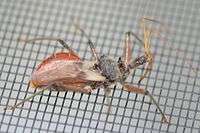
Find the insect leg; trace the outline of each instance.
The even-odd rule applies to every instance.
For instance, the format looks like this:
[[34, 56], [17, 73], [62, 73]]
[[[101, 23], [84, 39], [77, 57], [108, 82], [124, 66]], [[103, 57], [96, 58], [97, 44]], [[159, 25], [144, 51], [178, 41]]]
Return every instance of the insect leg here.
[[110, 89], [107, 85], [106, 87], [105, 85], [104, 90], [106, 98], [106, 102], [108, 106], [108, 110], [107, 113], [109, 114], [111, 111], [111, 97], [110, 99], [111, 93], [111, 87]]
[[128, 32], [132, 35], [142, 44], [143, 44], [145, 51], [145, 55], [141, 56], [137, 58], [129, 64], [129, 68], [132, 69], [136, 68], [137, 67], [146, 63], [148, 64], [145, 67], [145, 71], [143, 75], [141, 76], [139, 81], [137, 82], [139, 83], [147, 76], [148, 72], [150, 72], [152, 70], [153, 64], [153, 58], [152, 54], [150, 50], [150, 36], [151, 32], [147, 33], [150, 35], [148, 35], [149, 37], [147, 38], [145, 34], [145, 38], [146, 38], [149, 40], [144, 40], [144, 42], [134, 33], [132, 32]]
[[130, 46], [131, 42], [131, 35], [137, 39], [141, 44], [145, 44], [144, 43], [134, 32], [130, 31], [126, 32], [126, 38], [125, 43], [123, 56], [124, 58], [125, 59], [121, 60], [121, 56], [118, 62], [122, 68], [122, 72], [127, 70], [136, 68], [137, 67], [146, 63], [147, 61], [147, 59], [145, 55], [141, 56], [142, 57], [137, 57], [135, 60], [131, 61], [131, 57], [132, 47]]
[[124, 58], [123, 62], [125, 66], [125, 69], [127, 69], [129, 64], [131, 63], [132, 50], [131, 43], [132, 43], [131, 38], [131, 32], [126, 32], [124, 44], [123, 58]]
[[88, 45], [89, 45], [93, 55], [98, 62], [100, 59], [95, 49], [95, 48], [94, 44], [86, 33], [78, 24], [74, 23], [75, 27], [86, 37], [88, 41]]
[[[153, 64], [153, 55], [150, 49], [151, 49], [150, 46], [150, 44], [151, 40], [150, 40], [152, 32], [150, 29], [149, 30], [145, 24], [145, 22], [146, 18], [143, 18], [141, 22], [141, 25], [143, 29], [144, 44], [144, 48], [145, 56], [147, 59], [147, 65], [145, 67], [145, 71], [143, 75], [141, 76], [139, 81], [137, 82], [140, 83], [147, 75], [149, 71], [149, 75], [151, 70], [152, 70]], [[150, 21], [152, 20], [146, 19]]]
[[125, 82], [124, 86], [124, 90], [130, 92], [132, 92], [138, 94], [148, 95], [153, 102], [155, 104], [162, 116], [162, 122], [169, 123], [169, 121], [166, 116], [163, 112], [159, 106], [159, 105], [156, 100], [155, 100], [153, 96], [148, 90], [137, 87], [129, 84], [126, 84]]
[[159, 33], [159, 30], [158, 32], [148, 27], [145, 22], [148, 21], [160, 24], [162, 24], [158, 21], [147, 17], [143, 17], [140, 21], [140, 26], [142, 27], [143, 33], [143, 40], [140, 39], [135, 33], [131, 32], [129, 33], [132, 35], [143, 45], [144, 49], [144, 54], [145, 52], [144, 56], [139, 57], [137, 58], [129, 65], [131, 69], [135, 68], [140, 65], [144, 65], [142, 64], [147, 63], [146, 67], [145, 65], [145, 70], [143, 75], [141, 75], [140, 80], [137, 82], [139, 83], [143, 80], [152, 69], [153, 65], [153, 55], [151, 51], [150, 45], [152, 32], [155, 33]]
[[62, 46], [68, 50], [69, 50], [69, 52], [75, 55], [77, 55], [69, 46], [63, 39], [55, 37], [38, 37], [40, 38], [26, 39], [20, 38], [17, 40], [22, 41], [27, 43], [31, 43], [37, 41], [49, 40], [50, 41], [58, 41]]
[[146, 65], [144, 73], [140, 78], [138, 82], [138, 84], [140, 84], [142, 80], [146, 77], [149, 72], [150, 74], [150, 70], [151, 71], [153, 66], [152, 62], [148, 62], [150, 63], [146, 63], [148, 64]]
[[150, 72], [152, 70], [153, 64], [153, 54], [151, 53], [150, 46], [150, 38], [151, 32], [146, 33], [145, 31], [145, 38], [147, 39], [144, 39], [144, 43], [135, 33], [131, 32], [130, 31], [131, 35], [132, 35], [142, 44], [144, 45], [145, 54], [144, 55], [137, 58], [129, 64], [129, 68], [132, 69], [136, 68], [137, 67], [146, 63], [148, 64], [146, 65], [145, 66], [145, 71], [143, 75], [141, 76], [139, 81], [137, 82], [139, 83], [147, 76], [148, 72]]
[[150, 40], [152, 31], [148, 28], [147, 27], [145, 24], [145, 20], [151, 21], [151, 19], [145, 18], [143, 18], [140, 23], [141, 23], [141, 26], [143, 30], [143, 39], [144, 37], [143, 42], [135, 33], [131, 32], [130, 31], [131, 35], [133, 35], [142, 45], [143, 43], [144, 51], [145, 55], [137, 58], [129, 65], [131, 69], [132, 69], [140, 65], [144, 65], [142, 64], [147, 63], [147, 65], [145, 67], [145, 71], [143, 75], [141, 76], [139, 81], [137, 82], [139, 83], [147, 76], [148, 72], [150, 72], [153, 66], [153, 55], [150, 49], [151, 49], [150, 46]]
[[44, 87], [46, 88], [42, 89], [39, 91], [28, 97], [20, 102], [13, 106], [8, 106], [5, 108], [3, 109], [6, 110], [16, 110], [14, 109], [21, 105], [27, 101], [28, 101], [38, 95], [44, 92], [44, 91], [49, 89], [49, 87]]

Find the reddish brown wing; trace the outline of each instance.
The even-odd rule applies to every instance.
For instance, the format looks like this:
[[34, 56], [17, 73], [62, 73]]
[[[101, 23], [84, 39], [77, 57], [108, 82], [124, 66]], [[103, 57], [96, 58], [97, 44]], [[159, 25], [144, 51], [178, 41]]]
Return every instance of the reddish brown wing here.
[[50, 56], [42, 61], [38, 66], [36, 70], [36, 71], [43, 68], [44, 66], [45, 68], [45, 64], [46, 65], [57, 60], [62, 60], [67, 61], [71, 60], [78, 61], [80, 60], [79, 56], [75, 55], [75, 54], [63, 52], [58, 52], [60, 53], [55, 53]]
[[89, 61], [81, 61], [79, 57], [75, 55], [73, 55], [69, 53], [58, 53], [51, 56], [42, 62], [38, 67], [33, 73], [31, 77], [31, 81], [30, 82], [35, 86], [33, 87], [38, 87], [56, 84], [60, 84], [64, 83], [66, 85], [73, 84], [75, 85], [84, 84], [88, 82], [95, 81], [103, 81], [106, 79], [101, 74], [95, 71], [91, 70], [95, 62]]

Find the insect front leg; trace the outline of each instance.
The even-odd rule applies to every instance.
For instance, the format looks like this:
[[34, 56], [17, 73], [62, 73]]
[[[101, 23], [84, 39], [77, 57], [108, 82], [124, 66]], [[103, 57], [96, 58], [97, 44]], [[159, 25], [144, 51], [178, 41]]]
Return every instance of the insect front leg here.
[[148, 95], [153, 102], [157, 107], [162, 116], [162, 122], [169, 123], [169, 121], [166, 116], [163, 112], [159, 106], [159, 105], [155, 99], [154, 98], [152, 94], [150, 94], [150, 92], [148, 90], [134, 86], [127, 83], [125, 83], [124, 86], [124, 88], [123, 88], [125, 91], [132, 92], [137, 94]]
[[129, 75], [129, 70], [132, 69], [133, 69], [139, 66], [144, 64], [145, 62], [146, 64], [146, 57], [144, 56], [136, 58], [135, 60], [131, 62], [132, 58], [131, 59], [132, 55], [132, 48], [131, 43], [134, 43], [131, 40], [131, 36], [135, 37], [141, 44], [145, 44], [144, 43], [134, 32], [128, 31], [127, 33], [126, 31], [126, 36], [124, 44], [123, 58], [120, 57], [118, 61], [118, 65], [122, 74], [123, 74], [126, 79], [127, 75], [128, 73]]
[[[131, 40], [131, 36], [134, 36], [141, 44], [145, 44], [146, 43], [142, 41], [134, 32], [128, 31], [127, 33], [126, 31], [126, 36], [124, 44], [125, 44], [124, 47], [123, 58], [124, 56], [124, 61], [123, 61], [126, 68], [128, 68], [129, 65], [129, 68], [131, 64], [132, 50], [131, 43], [133, 43]], [[137, 58], [136, 60], [138, 60]], [[133, 63], [132, 65], [134, 65]], [[145, 55], [146, 57], [146, 54]]]
[[140, 23], [141, 23], [141, 26], [143, 30], [143, 34], [144, 42], [143, 41], [144, 49], [145, 56], [147, 59], [147, 64], [145, 65], [145, 69], [144, 73], [140, 78], [138, 82], [140, 85], [140, 83], [147, 75], [152, 70], [153, 64], [153, 55], [151, 51], [150, 45], [151, 41], [151, 36], [152, 32], [151, 29], [148, 28], [145, 23], [145, 20], [151, 21], [150, 19], [144, 18], [143, 18]]
[[144, 55], [135, 59], [133, 62], [131, 62], [129, 66], [131, 69], [136, 68], [136, 67], [144, 64], [147, 63], [145, 66], [145, 71], [143, 75], [142, 74], [138, 82], [139, 83], [143, 80], [152, 69], [153, 65], [153, 55], [151, 51], [150, 45], [151, 39], [150, 41], [152, 32], [145, 24], [145, 20], [146, 20], [145, 18], [140, 22], [143, 30], [143, 40], [140, 39], [135, 33], [131, 32], [129, 33], [132, 35], [143, 45], [144, 49]]
[[131, 36], [131, 32], [126, 32], [124, 44], [123, 59], [123, 61], [125, 69], [127, 69], [129, 64], [131, 63], [132, 49], [131, 43], [132, 45]]
[[57, 41], [58, 42], [71, 53], [75, 55], [79, 55], [75, 52], [71, 49], [71, 48], [63, 39], [55, 37], [41, 37], [37, 38], [29, 39], [20, 38], [17, 40], [22, 41], [27, 43], [31, 43], [37, 41], [49, 40], [50, 41]]
[[[144, 47], [144, 52], [147, 59], [147, 65], [145, 66], [145, 70], [143, 75], [141, 76], [139, 81], [137, 82], [139, 83], [143, 80], [152, 69], [153, 65], [153, 54], [152, 54], [150, 45], [151, 43], [151, 36], [152, 34], [161, 36], [160, 34], [160, 30], [155, 30], [157, 29], [152, 28], [145, 23], [150, 22], [152, 22], [157, 24], [164, 25], [161, 22], [151, 18], [147, 17], [143, 17], [140, 21], [140, 25], [143, 31], [143, 39], [144, 41], [142, 43]], [[168, 29], [166, 26], [165, 24], [163, 28], [166, 30]]]

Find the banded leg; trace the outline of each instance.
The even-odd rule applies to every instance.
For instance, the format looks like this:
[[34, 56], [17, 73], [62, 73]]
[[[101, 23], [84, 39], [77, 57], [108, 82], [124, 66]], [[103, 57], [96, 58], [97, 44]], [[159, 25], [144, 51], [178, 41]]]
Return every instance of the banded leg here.
[[20, 38], [17, 40], [22, 41], [27, 43], [31, 43], [37, 41], [49, 40], [50, 41], [57, 41], [65, 48], [71, 53], [75, 55], [77, 55], [76, 52], [74, 52], [64, 40], [60, 38], [52, 37], [38, 37], [40, 38], [26, 39]]
[[153, 102], [157, 107], [162, 116], [162, 122], [169, 123], [169, 121], [166, 116], [163, 112], [159, 106], [159, 105], [155, 99], [154, 99], [153, 95], [150, 94], [148, 90], [137, 87], [126, 83], [124, 85], [124, 90], [130, 92], [132, 92], [138, 94], [148, 95]]

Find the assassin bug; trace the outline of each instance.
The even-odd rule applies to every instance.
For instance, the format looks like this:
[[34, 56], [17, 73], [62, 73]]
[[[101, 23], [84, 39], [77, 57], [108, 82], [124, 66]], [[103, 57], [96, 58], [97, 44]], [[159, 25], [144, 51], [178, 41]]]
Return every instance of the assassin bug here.
[[[62, 46], [68, 50], [68, 52], [61, 52], [55, 53], [41, 62], [32, 74], [31, 78], [30, 83], [34, 88], [44, 88], [30, 97], [25, 99], [21, 102], [10, 108], [10, 109], [14, 109], [18, 106], [22, 104], [45, 90], [67, 91], [70, 90], [76, 92], [87, 93], [91, 93], [95, 89], [100, 88], [104, 88], [105, 94], [107, 96], [109, 96], [111, 91], [112, 90], [110, 86], [118, 82], [122, 84], [124, 90], [129, 92], [133, 92], [139, 94], [148, 95], [155, 105], [156, 105], [162, 116], [162, 122], [168, 122], [167, 118], [160, 108], [158, 104], [154, 98], [148, 90], [134, 86], [130, 84], [125, 81], [130, 74], [131, 70], [135, 69], [139, 66], [147, 64], [145, 70], [144, 75], [142, 75], [139, 81], [140, 82], [145, 78], [148, 73], [152, 68], [153, 62], [153, 57], [150, 48], [150, 41], [152, 30], [148, 29], [145, 23], [146, 18], [143, 18], [141, 22], [143, 30], [144, 40], [143, 42], [137, 35], [132, 32], [126, 32], [125, 37], [124, 48], [124, 52], [122, 57], [120, 57], [118, 61], [114, 61], [105, 55], [99, 56], [96, 51], [93, 43], [89, 37], [82, 28], [77, 25], [75, 25], [78, 30], [88, 39], [88, 44], [95, 59], [94, 61], [84, 61], [79, 57], [77, 53], [73, 51], [63, 39], [49, 37], [45, 38], [21, 39], [21, 41], [28, 43], [37, 41], [46, 40], [58, 41]], [[133, 61], [131, 57], [132, 53], [131, 40], [131, 36], [134, 36], [144, 47], [144, 55], [138, 57]]]

